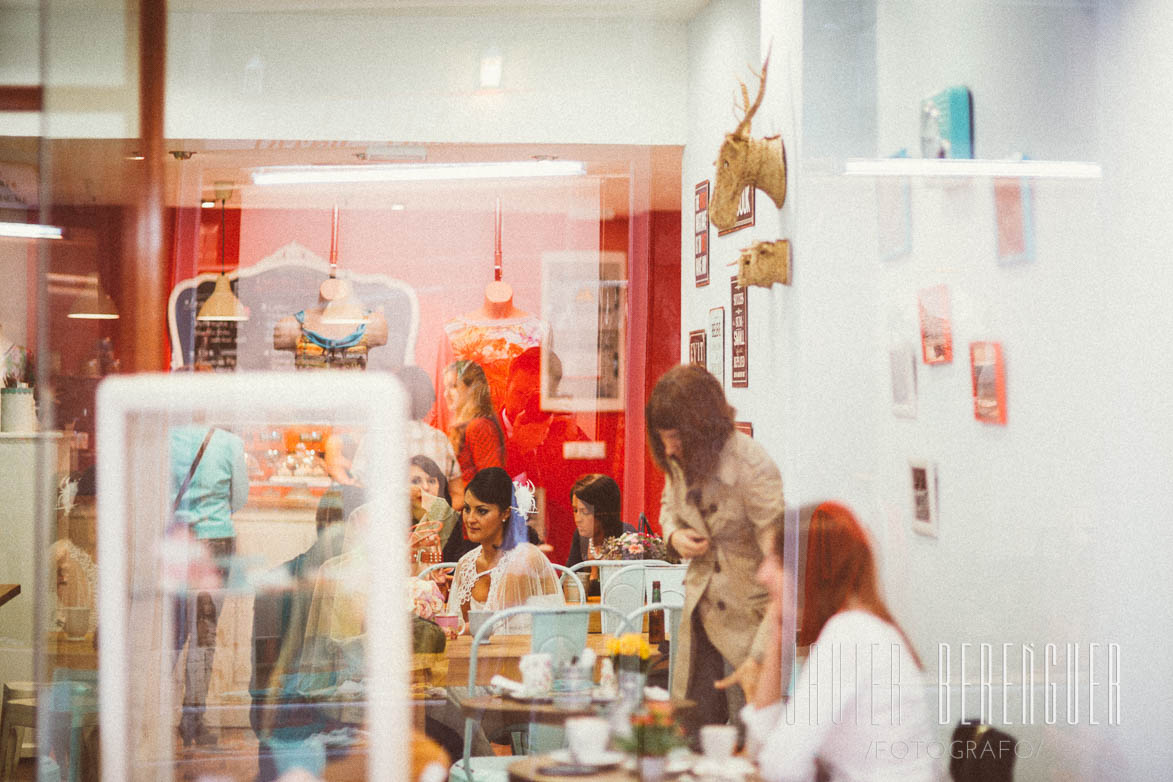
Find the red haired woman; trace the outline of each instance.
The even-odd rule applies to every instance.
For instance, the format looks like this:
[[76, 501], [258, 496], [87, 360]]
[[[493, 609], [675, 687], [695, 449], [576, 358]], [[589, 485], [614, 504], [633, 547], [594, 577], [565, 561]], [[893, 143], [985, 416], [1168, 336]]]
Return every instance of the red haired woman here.
[[753, 702], [741, 712], [749, 735], [749, 750], [758, 762], [761, 775], [769, 782], [800, 780], [896, 780], [918, 782], [938, 779], [935, 763], [927, 751], [936, 738], [925, 699], [926, 685], [919, 657], [881, 598], [873, 555], [865, 532], [850, 510], [830, 501], [817, 506], [811, 518], [798, 646], [811, 646], [788, 703], [783, 705], [781, 618], [792, 578], [783, 556], [784, 540], [780, 524], [756, 577], [771, 595], [767, 618], [772, 631]]

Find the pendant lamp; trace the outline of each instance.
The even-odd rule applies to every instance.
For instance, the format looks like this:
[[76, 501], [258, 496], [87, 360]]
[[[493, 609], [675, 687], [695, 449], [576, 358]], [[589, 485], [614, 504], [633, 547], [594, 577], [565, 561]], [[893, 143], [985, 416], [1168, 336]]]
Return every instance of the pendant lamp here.
[[71, 304], [67, 317], [75, 319], [111, 320], [120, 318], [116, 305], [101, 285], [97, 274], [92, 274], [91, 278], [92, 282], [87, 284], [85, 291], [77, 296]]
[[325, 325], [343, 325], [358, 326], [367, 322], [368, 318], [361, 303], [355, 294], [351, 282], [337, 277], [339, 222], [339, 209], [336, 204], [333, 209], [330, 254], [330, 277], [322, 283], [319, 289], [319, 299], [325, 303], [322, 314], [321, 322]]
[[196, 319], [202, 321], [246, 321], [249, 317], [249, 311], [232, 291], [230, 281], [225, 272], [225, 209], [226, 199], [231, 191], [218, 188], [216, 193], [219, 198], [221, 206], [220, 249], [220, 259], [221, 271], [216, 279], [213, 292], [199, 309]]

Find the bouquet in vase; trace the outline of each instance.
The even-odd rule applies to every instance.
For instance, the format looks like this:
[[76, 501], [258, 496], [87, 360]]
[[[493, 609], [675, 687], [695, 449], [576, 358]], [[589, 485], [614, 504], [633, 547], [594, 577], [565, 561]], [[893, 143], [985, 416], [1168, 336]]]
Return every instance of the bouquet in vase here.
[[642, 674], [646, 674], [651, 663], [651, 647], [642, 634], [632, 633], [627, 633], [607, 640], [607, 651], [612, 659], [615, 670], [620, 673], [625, 672], [636, 672]]
[[607, 539], [603, 544], [598, 555], [600, 559], [615, 560], [656, 560], [675, 561], [675, 557], [671, 555], [662, 538], [656, 535], [640, 532], [627, 532], [619, 536]]
[[431, 620], [438, 614], [444, 613], [445, 603], [443, 596], [437, 584], [429, 579], [410, 578], [408, 591], [411, 611], [420, 618]]

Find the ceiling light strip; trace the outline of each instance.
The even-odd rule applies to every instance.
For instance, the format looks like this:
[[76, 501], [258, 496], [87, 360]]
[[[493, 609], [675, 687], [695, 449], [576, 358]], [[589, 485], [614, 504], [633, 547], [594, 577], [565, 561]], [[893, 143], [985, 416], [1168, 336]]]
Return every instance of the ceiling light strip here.
[[953, 159], [916, 159], [894, 158], [870, 159], [855, 158], [846, 160], [844, 173], [848, 175], [865, 176], [978, 177], [1039, 177], [1081, 179], [1097, 179], [1102, 177], [1102, 168], [1099, 163], [1075, 161], [1009, 160]]
[[64, 236], [61, 227], [39, 224], [0, 222], [0, 236], [5, 237], [29, 239], [60, 239]]
[[457, 164], [419, 164], [274, 167], [256, 170], [251, 175], [253, 183], [259, 185], [355, 183], [374, 182], [407, 182], [567, 176], [580, 176], [586, 173], [585, 164], [580, 161], [522, 161]]

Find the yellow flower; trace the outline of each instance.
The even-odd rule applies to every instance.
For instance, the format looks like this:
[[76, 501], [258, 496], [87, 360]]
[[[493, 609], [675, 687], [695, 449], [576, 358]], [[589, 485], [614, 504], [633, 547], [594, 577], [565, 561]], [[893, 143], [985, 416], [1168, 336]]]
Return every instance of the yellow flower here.
[[609, 638], [606, 645], [608, 655], [613, 656], [620, 653], [620, 641], [616, 638]]
[[640, 653], [640, 644], [641, 638], [634, 634], [623, 634], [620, 640], [620, 654], [627, 655], [634, 655]]

